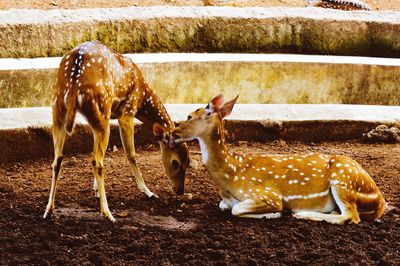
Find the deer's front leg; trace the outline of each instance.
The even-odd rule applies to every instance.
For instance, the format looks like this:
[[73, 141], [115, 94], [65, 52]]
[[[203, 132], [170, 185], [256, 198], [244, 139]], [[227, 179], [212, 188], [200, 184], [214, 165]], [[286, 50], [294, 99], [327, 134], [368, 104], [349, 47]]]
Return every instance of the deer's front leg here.
[[266, 218], [268, 219], [281, 217], [281, 212], [283, 207], [282, 205], [282, 201], [277, 194], [268, 193], [264, 195], [260, 195], [256, 198], [249, 198], [235, 205], [232, 209], [232, 214], [239, 217], [250, 218]]
[[133, 117], [124, 116], [119, 118], [120, 134], [125, 153], [131, 165], [136, 181], [137, 187], [149, 197], [158, 197], [154, 193], [149, 190], [144, 181], [141, 173], [137, 165], [135, 156], [134, 141], [134, 126]]
[[95, 198], [96, 196], [98, 199], [99, 195], [97, 182], [95, 177], [94, 179], [93, 182], [93, 189], [95, 194]]
[[232, 209], [235, 205], [239, 203], [239, 201], [231, 195], [228, 191], [224, 191], [220, 189], [219, 192], [220, 195], [222, 199], [219, 204], [219, 209], [222, 211], [227, 211]]

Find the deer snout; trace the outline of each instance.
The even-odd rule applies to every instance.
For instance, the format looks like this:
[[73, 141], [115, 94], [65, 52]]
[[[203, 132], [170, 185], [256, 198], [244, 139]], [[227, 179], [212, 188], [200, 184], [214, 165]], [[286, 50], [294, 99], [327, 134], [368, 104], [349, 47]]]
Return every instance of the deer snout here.
[[169, 148], [171, 148], [171, 149], [175, 147], [175, 144], [179, 143], [177, 141], [178, 137], [176, 135], [172, 135], [169, 140], [168, 143]]
[[174, 148], [176, 144], [182, 143], [183, 142], [179, 133], [175, 131], [176, 132], [173, 132], [168, 143], [168, 145], [170, 148]]

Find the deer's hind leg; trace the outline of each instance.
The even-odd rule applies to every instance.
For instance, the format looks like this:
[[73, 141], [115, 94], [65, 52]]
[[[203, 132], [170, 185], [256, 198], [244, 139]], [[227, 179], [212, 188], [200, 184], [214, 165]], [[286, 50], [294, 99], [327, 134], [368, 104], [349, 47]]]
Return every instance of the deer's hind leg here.
[[141, 173], [138, 167], [136, 160], [134, 142], [134, 124], [133, 117], [127, 116], [123, 116], [119, 118], [120, 135], [124, 149], [128, 160], [132, 168], [136, 180], [137, 188], [144, 193], [149, 197], [158, 197], [154, 193], [149, 190], [144, 181]]
[[101, 214], [105, 217], [109, 219], [110, 221], [115, 222], [115, 220], [109, 209], [105, 191], [104, 176], [104, 158], [107, 147], [109, 141], [110, 129], [108, 121], [104, 120], [101, 128], [93, 128], [94, 142], [92, 160], [93, 173], [94, 173], [98, 190], [100, 201], [100, 206]]
[[310, 211], [302, 211], [294, 213], [293, 215], [295, 218], [311, 220], [316, 221], [325, 221], [329, 223], [336, 224], [343, 224], [348, 221], [357, 224], [361, 221], [359, 215], [357, 211], [357, 207], [356, 203], [352, 199], [350, 194], [346, 192], [346, 189], [342, 188], [338, 185], [333, 185], [331, 188], [331, 192], [336, 203], [340, 210], [341, 214], [328, 214]]
[[[59, 121], [54, 121], [53, 124], [52, 131], [54, 150], [54, 160], [52, 164], [52, 176], [50, 193], [48, 202], [43, 218], [45, 218], [54, 211], [54, 204], [57, 184], [61, 168], [62, 158], [63, 160], [62, 154], [66, 136], [66, 130], [63, 124]], [[60, 117], [53, 114], [53, 117]]]

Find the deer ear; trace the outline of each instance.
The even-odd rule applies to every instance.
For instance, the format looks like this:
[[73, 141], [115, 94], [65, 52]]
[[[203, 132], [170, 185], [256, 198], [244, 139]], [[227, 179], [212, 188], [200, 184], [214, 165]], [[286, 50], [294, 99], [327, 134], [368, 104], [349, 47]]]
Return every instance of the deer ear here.
[[239, 96], [238, 94], [234, 99], [224, 104], [220, 111], [221, 113], [222, 118], [226, 117], [230, 115], [235, 104]]
[[216, 96], [208, 103], [208, 104], [205, 109], [207, 109], [205, 110], [211, 113], [214, 113], [219, 112], [222, 106], [224, 101], [223, 96], [224, 95], [220, 94]]
[[153, 135], [157, 137], [162, 138], [164, 137], [164, 133], [167, 131], [160, 125], [161, 124], [155, 123], [153, 125]]

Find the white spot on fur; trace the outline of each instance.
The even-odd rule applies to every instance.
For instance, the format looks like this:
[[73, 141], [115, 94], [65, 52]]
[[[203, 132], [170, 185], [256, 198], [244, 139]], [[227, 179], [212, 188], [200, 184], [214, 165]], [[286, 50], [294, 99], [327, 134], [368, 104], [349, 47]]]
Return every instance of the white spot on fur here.
[[306, 195], [292, 195], [283, 197], [286, 202], [291, 200], [300, 199], [311, 199], [319, 197], [323, 197], [329, 194], [329, 189], [326, 190], [322, 192], [317, 193], [313, 193]]
[[81, 106], [82, 104], [82, 96], [80, 93], [78, 96], [78, 105]]
[[64, 98], [64, 105], [67, 106], [67, 102], [68, 94], [69, 90], [68, 89], [65, 91]]

